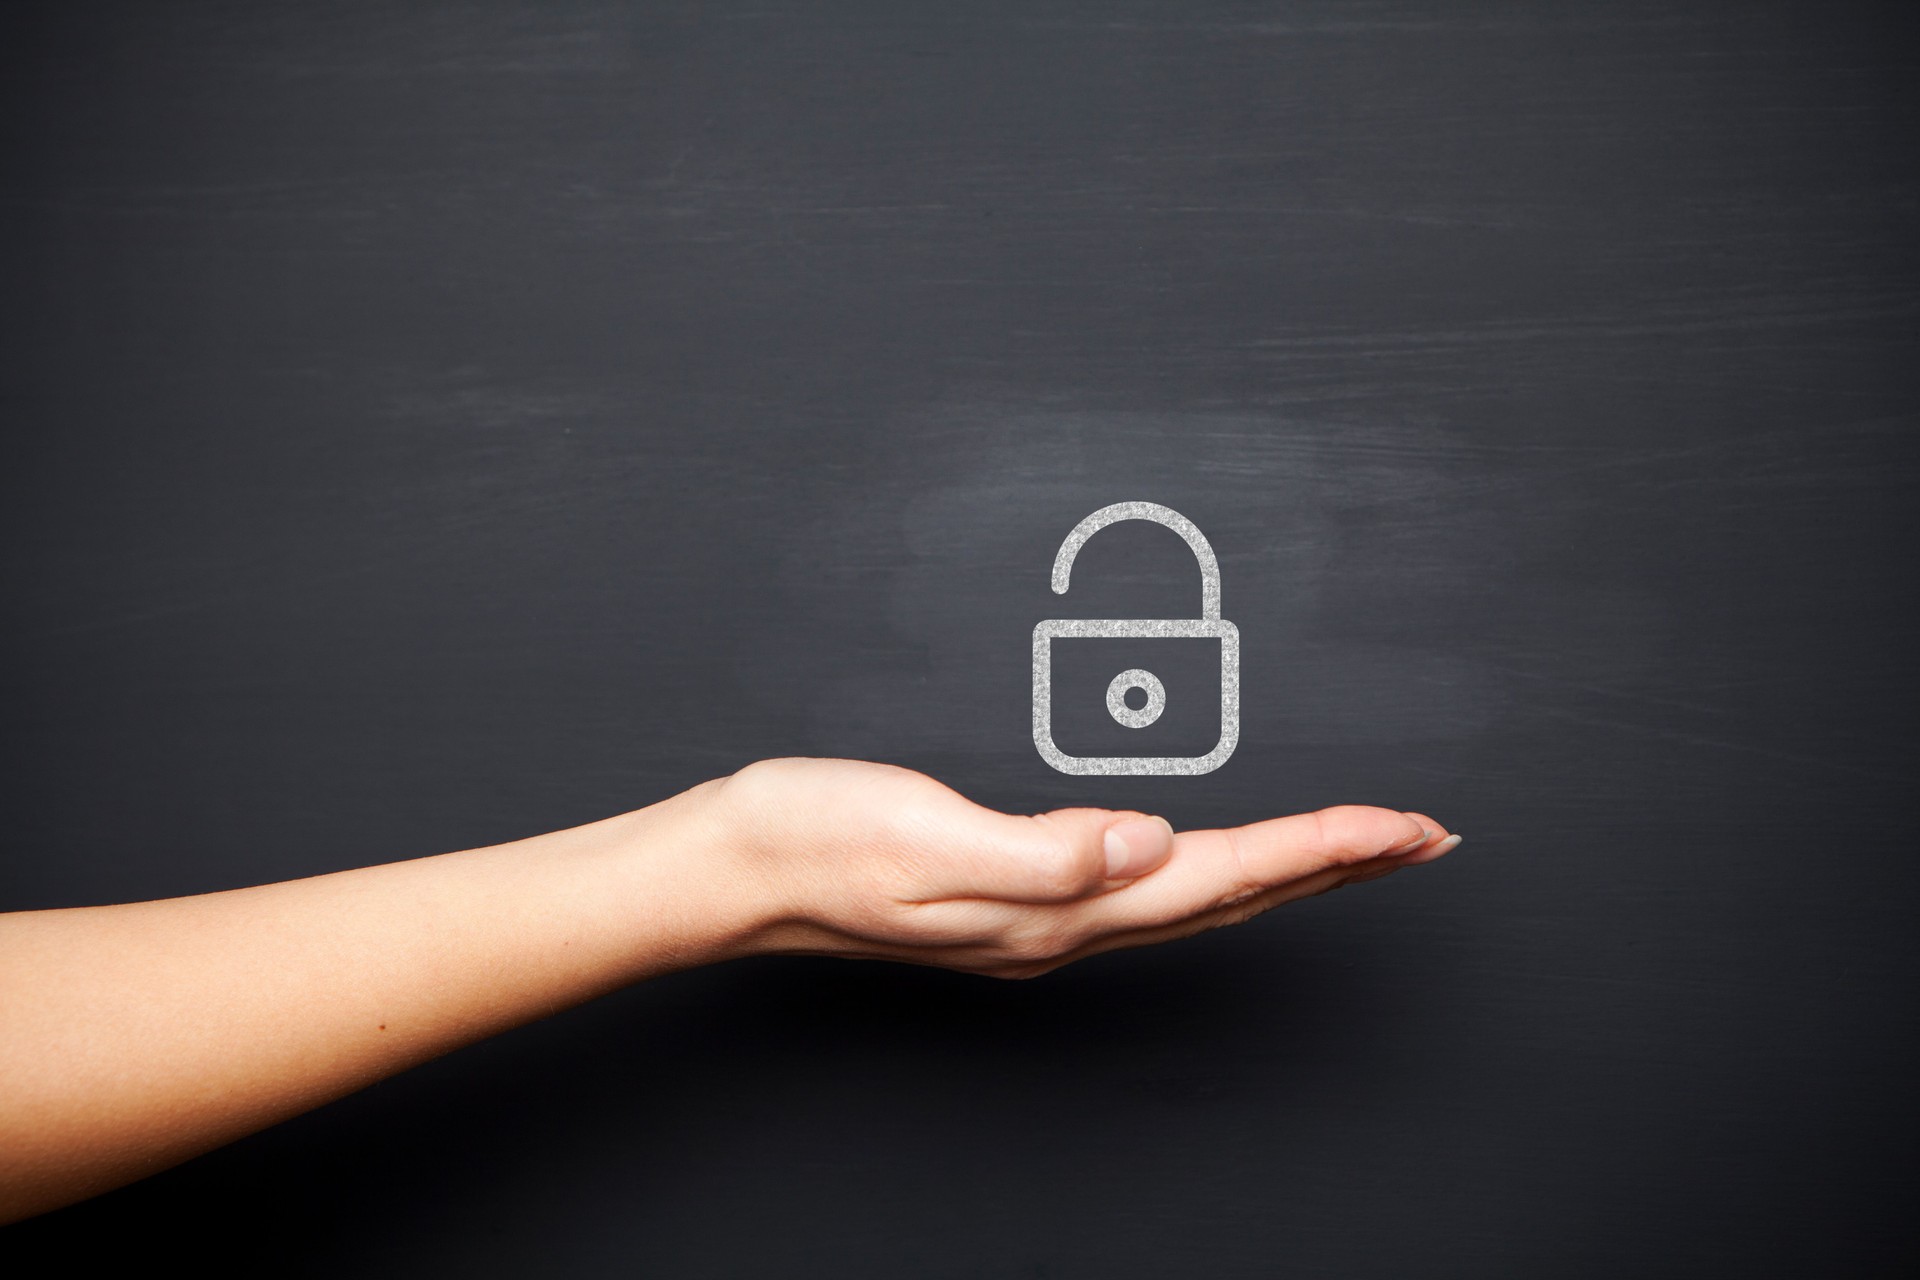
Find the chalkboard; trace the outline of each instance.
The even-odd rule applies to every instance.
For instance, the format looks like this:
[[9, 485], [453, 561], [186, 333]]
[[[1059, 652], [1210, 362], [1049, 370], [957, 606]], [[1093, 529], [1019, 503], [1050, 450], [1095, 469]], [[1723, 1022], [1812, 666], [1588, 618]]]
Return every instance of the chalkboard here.
[[[1123, 804], [1210, 826], [1351, 801], [1430, 811], [1467, 838], [1447, 861], [1179, 944], [1098, 958], [1026, 984], [827, 959], [765, 958], [667, 977], [456, 1055], [143, 1183], [12, 1229], [6, 1246], [84, 1265], [120, 1251], [280, 1275], [1380, 1276], [1907, 1275], [1915, 1262], [1915, 480], [1920, 477], [1920, 176], [1911, 14], [1885, 5], [1383, 3], [107, 4], [69, 1], [0, 11], [0, 492], [7, 909], [167, 897], [508, 840], [637, 807], [766, 755], [845, 755], [907, 764], [1004, 809]], [[1206, 533], [1241, 647], [1240, 744], [1204, 777], [1066, 777], [1030, 739], [1030, 634], [1045, 617], [1193, 617], [1200, 595], [1192, 553], [1164, 528], [1117, 524], [1088, 543], [1064, 597], [1048, 586], [1054, 552], [1077, 520], [1119, 500], [1166, 503]]]

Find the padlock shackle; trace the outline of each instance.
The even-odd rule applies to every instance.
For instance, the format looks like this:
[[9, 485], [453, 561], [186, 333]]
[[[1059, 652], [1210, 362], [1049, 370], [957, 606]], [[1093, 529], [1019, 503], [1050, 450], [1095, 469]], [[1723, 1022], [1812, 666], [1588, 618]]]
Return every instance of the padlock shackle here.
[[1173, 509], [1156, 503], [1135, 501], [1116, 503], [1095, 511], [1078, 523], [1060, 546], [1052, 571], [1052, 590], [1057, 594], [1067, 593], [1072, 566], [1080, 550], [1093, 534], [1113, 523], [1133, 519], [1149, 521], [1170, 528], [1187, 542], [1198, 562], [1202, 580], [1202, 619], [1217, 622], [1221, 616], [1219, 567], [1214, 552], [1206, 538], [1190, 520]]

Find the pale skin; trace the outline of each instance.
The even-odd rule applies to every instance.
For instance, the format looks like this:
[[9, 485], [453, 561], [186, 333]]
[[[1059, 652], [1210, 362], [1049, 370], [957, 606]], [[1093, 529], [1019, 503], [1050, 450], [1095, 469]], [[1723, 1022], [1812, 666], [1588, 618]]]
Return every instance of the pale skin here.
[[1173, 833], [1164, 821], [1128, 811], [1070, 809], [1023, 817], [983, 808], [917, 772], [855, 761], [788, 759], [763, 762], [644, 809], [512, 843], [239, 890], [153, 902], [0, 915], [0, 1222], [34, 1215], [141, 1178], [475, 1041], [659, 974], [753, 954], [808, 954], [903, 961], [1007, 978], [1029, 978], [1098, 952], [1159, 942], [1246, 920], [1275, 906], [1441, 857], [1460, 841], [1424, 814], [1350, 805], [1230, 829]]

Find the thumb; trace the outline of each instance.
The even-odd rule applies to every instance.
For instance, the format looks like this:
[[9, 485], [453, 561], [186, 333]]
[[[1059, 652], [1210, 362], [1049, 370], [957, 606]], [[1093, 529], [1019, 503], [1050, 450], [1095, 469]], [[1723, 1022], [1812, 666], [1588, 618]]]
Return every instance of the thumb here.
[[1086, 896], [1121, 881], [1136, 879], [1165, 863], [1173, 849], [1173, 832], [1166, 820], [1133, 812], [1083, 808], [1059, 810], [1031, 817], [993, 813], [978, 831], [982, 838], [973, 857], [966, 859], [965, 884], [949, 887], [954, 896], [976, 896], [1035, 903], [1068, 901]]

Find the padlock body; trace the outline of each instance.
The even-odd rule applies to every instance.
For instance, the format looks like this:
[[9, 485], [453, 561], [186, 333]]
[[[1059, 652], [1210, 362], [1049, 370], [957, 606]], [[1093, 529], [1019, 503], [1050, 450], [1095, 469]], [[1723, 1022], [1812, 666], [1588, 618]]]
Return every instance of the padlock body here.
[[[1198, 775], [1217, 769], [1232, 753], [1238, 742], [1239, 662], [1239, 634], [1234, 624], [1220, 619], [1048, 619], [1038, 624], [1033, 631], [1033, 689], [1032, 728], [1035, 747], [1050, 766], [1064, 773], [1080, 775]], [[1077, 639], [1166, 640], [1217, 640], [1219, 653], [1219, 737], [1212, 749], [1194, 754], [1072, 754], [1060, 748], [1054, 733], [1054, 659], [1057, 642]], [[1170, 692], [1167, 699], [1192, 696], [1193, 689]]]

